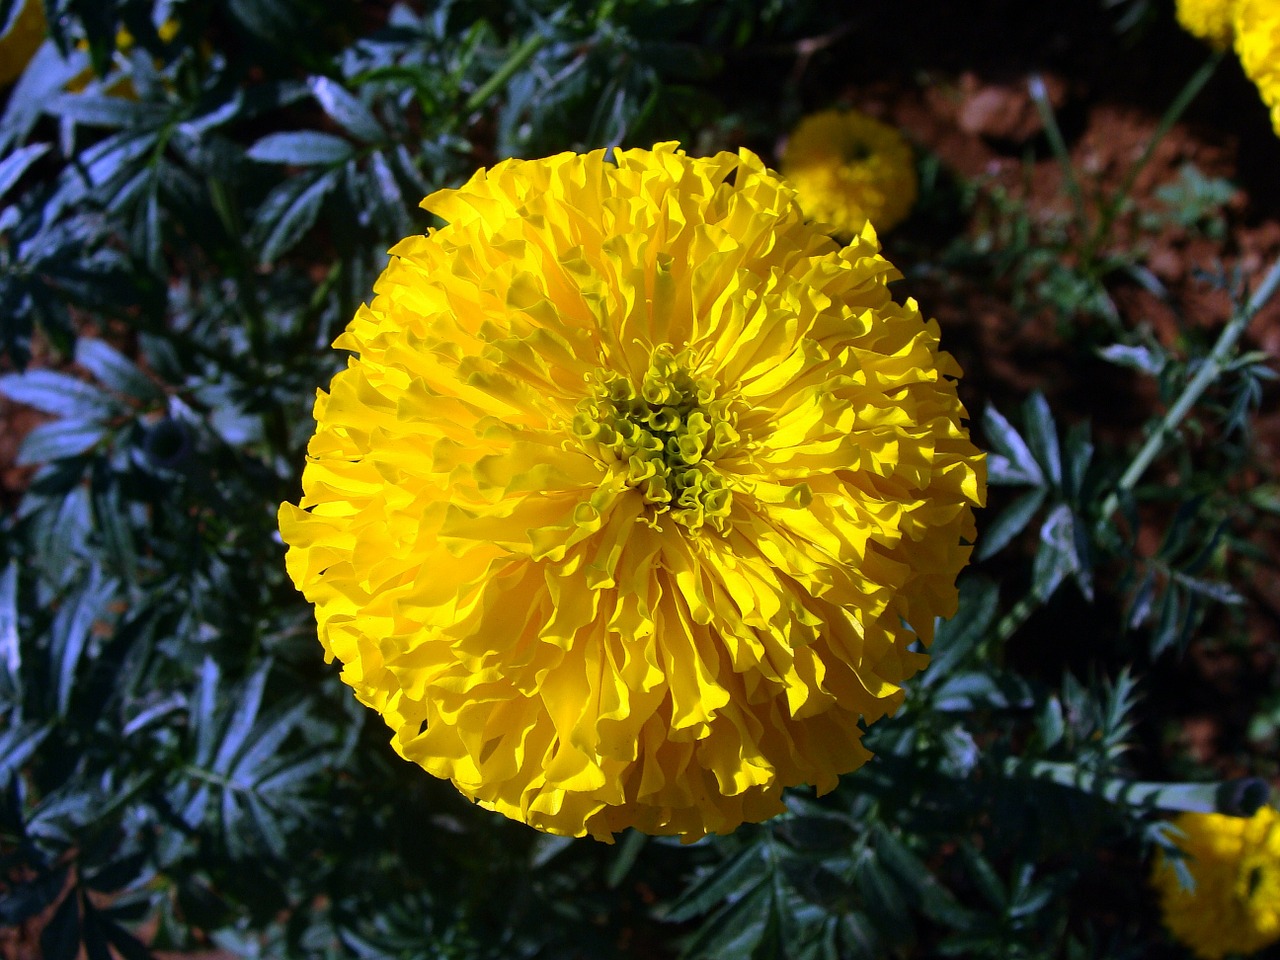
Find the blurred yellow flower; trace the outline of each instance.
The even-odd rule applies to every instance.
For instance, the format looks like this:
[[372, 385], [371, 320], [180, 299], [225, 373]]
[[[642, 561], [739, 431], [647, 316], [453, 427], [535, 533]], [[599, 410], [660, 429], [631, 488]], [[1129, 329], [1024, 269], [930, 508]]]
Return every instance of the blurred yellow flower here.
[[[113, 66], [121, 75], [115, 78], [102, 92], [108, 95], [121, 97], [125, 99], [137, 99], [137, 91], [129, 75], [129, 66], [127, 55], [136, 43], [134, 36], [127, 28], [121, 26], [117, 31], [115, 44], [116, 50]], [[86, 69], [67, 83], [66, 87], [69, 92], [77, 93], [83, 91], [94, 79], [93, 69]], [[166, 21], [157, 28], [157, 34], [163, 43], [168, 44], [176, 37], [180, 29], [180, 24], [177, 20], [171, 19]], [[87, 40], [80, 40], [77, 44], [77, 49], [88, 52], [89, 46]], [[160, 61], [156, 61], [157, 67], [161, 66]]]
[[1188, 855], [1185, 864], [1196, 884], [1192, 890], [1181, 885], [1174, 866], [1162, 855], [1157, 855], [1153, 876], [1165, 923], [1173, 935], [1203, 960], [1219, 960], [1229, 954], [1250, 954], [1280, 939], [1280, 812], [1266, 805], [1250, 818], [1198, 813], [1183, 813], [1173, 821], [1183, 835], [1175, 841]]
[[45, 38], [46, 23], [41, 0], [23, 0], [7, 27], [0, 36], [0, 87], [15, 83]]
[[856, 111], [828, 110], [805, 117], [790, 134], [781, 157], [781, 173], [794, 185], [801, 208], [809, 218], [828, 225], [833, 235], [845, 241], [859, 234], [868, 219], [877, 231], [887, 231], [907, 217], [917, 198], [917, 182], [912, 149], [898, 130]]
[[894, 711], [902, 682], [924, 666], [935, 618], [955, 612], [955, 576], [969, 558], [973, 507], [984, 499], [983, 459], [968, 438], [953, 379], [961, 373], [913, 302], [894, 304], [884, 284], [896, 276], [868, 228], [843, 250], [803, 219], [789, 187], [748, 151], [695, 160], [667, 142], [652, 148], [506, 161], [422, 202], [448, 225], [399, 242], [367, 305], [334, 344], [355, 354], [318, 399], [300, 505], [282, 504], [279, 517], [290, 576], [316, 608], [320, 639], [359, 698], [386, 718], [396, 749], [483, 806], [551, 833], [608, 839], [626, 827], [693, 838], [778, 814], [783, 787], [810, 782], [825, 792], [868, 758], [858, 726]]
[[1257, 86], [1263, 100], [1270, 109], [1274, 131], [1280, 136], [1280, 0], [1238, 0], [1235, 9], [1235, 48], [1245, 73]]
[[1188, 32], [1219, 50], [1226, 49], [1232, 41], [1233, 21], [1237, 0], [1176, 0], [1176, 17], [1179, 24]]

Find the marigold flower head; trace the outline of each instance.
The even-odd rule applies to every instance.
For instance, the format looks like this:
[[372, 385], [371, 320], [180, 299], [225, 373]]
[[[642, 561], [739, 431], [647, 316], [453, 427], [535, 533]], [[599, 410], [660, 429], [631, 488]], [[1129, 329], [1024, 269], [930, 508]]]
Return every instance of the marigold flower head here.
[[1238, 0], [1176, 0], [1176, 17], [1180, 26], [1188, 32], [1219, 50], [1226, 49], [1231, 43], [1233, 31], [1233, 20]]
[[1157, 854], [1153, 876], [1166, 928], [1203, 960], [1219, 960], [1229, 954], [1250, 954], [1280, 939], [1280, 811], [1265, 805], [1251, 818], [1199, 813], [1183, 813], [1173, 821], [1182, 834], [1174, 840], [1188, 855], [1185, 864], [1194, 880], [1194, 888], [1184, 888], [1175, 868], [1163, 854]]
[[41, 0], [22, 0], [8, 24], [0, 23], [0, 87], [14, 83], [20, 76], [44, 40], [46, 31], [46, 21]]
[[960, 371], [914, 303], [892, 303], [884, 283], [896, 275], [868, 229], [843, 249], [804, 220], [789, 186], [747, 151], [695, 160], [668, 143], [642, 149], [506, 161], [422, 202], [448, 225], [398, 243], [375, 291], [334, 345], [356, 353], [317, 400], [300, 505], [282, 504], [280, 522], [291, 578], [315, 605], [321, 642], [359, 698], [387, 719], [396, 749], [483, 806], [552, 833], [609, 839], [625, 827], [692, 838], [779, 813], [783, 787], [810, 782], [824, 792], [868, 758], [858, 727], [896, 709], [901, 683], [923, 666], [935, 619], [956, 609], [955, 576], [968, 558], [984, 477], [952, 380]]
[[859, 234], [868, 219], [878, 231], [887, 231], [907, 217], [917, 198], [917, 182], [912, 149], [898, 130], [859, 112], [832, 109], [805, 117], [789, 135], [781, 159], [781, 172], [794, 185], [801, 209], [813, 220], [828, 224], [834, 236], [847, 240]]
[[1273, 128], [1280, 137], [1280, 0], [1238, 0], [1234, 11], [1235, 47], [1244, 71], [1258, 88], [1262, 99], [1270, 109]]

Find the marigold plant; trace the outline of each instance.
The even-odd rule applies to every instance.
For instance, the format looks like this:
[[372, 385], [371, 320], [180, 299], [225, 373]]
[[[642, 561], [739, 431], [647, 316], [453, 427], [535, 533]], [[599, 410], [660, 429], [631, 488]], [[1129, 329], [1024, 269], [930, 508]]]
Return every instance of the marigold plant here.
[[1280, 136], [1280, 2], [1276, 0], [1239, 0], [1235, 7], [1235, 47], [1244, 71], [1256, 85], [1263, 100], [1270, 109], [1273, 127]]
[[1184, 887], [1173, 864], [1165, 856], [1157, 856], [1153, 876], [1166, 927], [1202, 960], [1219, 960], [1229, 954], [1250, 954], [1280, 939], [1280, 812], [1266, 805], [1250, 818], [1201, 813], [1184, 813], [1174, 821], [1181, 834], [1175, 841], [1188, 855], [1185, 863], [1194, 881], [1194, 887]]
[[857, 111], [828, 110], [805, 117], [790, 134], [781, 157], [781, 172], [794, 184], [800, 206], [810, 218], [828, 224], [833, 235], [846, 240], [858, 235], [868, 219], [879, 232], [889, 230], [907, 217], [917, 198], [917, 182], [912, 149], [898, 130]]
[[950, 616], [984, 490], [983, 460], [968, 438], [953, 379], [961, 373], [913, 302], [894, 304], [884, 285], [896, 275], [868, 227], [843, 250], [805, 220], [789, 187], [748, 151], [696, 160], [668, 143], [648, 149], [506, 161], [422, 202], [448, 225], [399, 243], [375, 293], [334, 344], [355, 354], [317, 401], [301, 502], [279, 511], [290, 576], [315, 606], [321, 641], [361, 700], [385, 716], [398, 751], [484, 806], [549, 832], [607, 839], [626, 827], [693, 838], [779, 813], [783, 787], [808, 783], [824, 792], [868, 758], [859, 729], [899, 706], [902, 682], [924, 666], [936, 616]]
[[1233, 20], [1239, 0], [1176, 0], [1176, 17], [1179, 25], [1188, 32], [1218, 49], [1226, 49], [1231, 43], [1233, 32]]

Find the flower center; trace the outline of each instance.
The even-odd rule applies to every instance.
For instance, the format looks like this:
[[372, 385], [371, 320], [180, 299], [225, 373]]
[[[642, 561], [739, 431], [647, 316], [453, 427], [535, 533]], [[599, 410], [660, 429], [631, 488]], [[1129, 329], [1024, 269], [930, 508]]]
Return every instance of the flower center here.
[[714, 466], [715, 459], [735, 447], [740, 439], [729, 399], [718, 395], [720, 384], [712, 378], [695, 376], [696, 362], [691, 350], [674, 353], [669, 346], [661, 345], [651, 355], [649, 367], [638, 386], [624, 374], [601, 368], [590, 379], [590, 395], [579, 403], [572, 430], [580, 440], [611, 452], [619, 464], [625, 465], [627, 486], [640, 490], [656, 514], [668, 513], [676, 521], [696, 533], [708, 522], [720, 533], [726, 533], [733, 495]]

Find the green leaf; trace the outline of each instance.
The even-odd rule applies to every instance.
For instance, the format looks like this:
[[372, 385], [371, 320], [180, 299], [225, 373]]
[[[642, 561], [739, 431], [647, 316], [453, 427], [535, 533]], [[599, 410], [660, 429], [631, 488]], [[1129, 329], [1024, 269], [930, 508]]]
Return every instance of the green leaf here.
[[74, 888], [64, 899], [40, 934], [40, 955], [43, 960], [77, 960], [80, 948], [80, 932], [79, 899]]
[[753, 952], [765, 936], [770, 917], [773, 894], [773, 883], [767, 878], [759, 881], [734, 902], [703, 923], [695, 937], [689, 942], [683, 955], [692, 959], [721, 960], [725, 958], [744, 958], [754, 956]]
[[367, 143], [374, 143], [386, 139], [386, 133], [367, 107], [340, 84], [327, 77], [315, 76], [307, 81], [314, 97], [328, 116], [352, 136]]
[[108, 435], [110, 428], [99, 422], [71, 419], [64, 419], [55, 422], [37, 425], [22, 441], [16, 460], [19, 465], [36, 465], [77, 456], [94, 447]]
[[1045, 487], [1038, 487], [1021, 495], [994, 520], [979, 539], [975, 553], [977, 560], [984, 560], [996, 554], [1024, 529], [1045, 501], [1049, 490]]
[[1048, 403], [1043, 394], [1036, 390], [1025, 401], [1023, 411], [1028, 445], [1048, 480], [1056, 487], [1062, 487], [1062, 471], [1061, 456], [1058, 435]]
[[1078, 572], [1082, 568], [1076, 552], [1076, 543], [1074, 531], [1075, 522], [1070, 507], [1061, 503], [1045, 518], [1040, 531], [1040, 545], [1033, 563], [1032, 579], [1034, 594], [1042, 601], [1048, 600], [1068, 575]]
[[927, 686], [932, 686], [947, 678], [985, 636], [995, 618], [999, 597], [999, 589], [993, 581], [979, 577], [968, 577], [960, 580], [958, 612], [948, 621], [938, 620], [935, 629], [934, 641], [930, 650], [932, 659], [920, 682]]
[[939, 882], [924, 862], [907, 848], [901, 840], [881, 825], [877, 825], [874, 834], [876, 851], [880, 861], [913, 896], [916, 904], [931, 919], [955, 929], [968, 930], [975, 926], [976, 918], [973, 912], [961, 906], [952, 893]]
[[144, 128], [158, 126], [168, 116], [168, 109], [163, 105], [143, 102], [105, 94], [69, 93], [55, 98], [46, 105], [46, 113], [85, 125], [112, 128]]
[[224, 733], [212, 766], [214, 772], [224, 776], [228, 774], [234, 759], [244, 745], [257, 718], [270, 665], [268, 660], [262, 664], [243, 684], [236, 697], [237, 706]]
[[14, 401], [55, 416], [63, 417], [104, 418], [116, 411], [117, 407], [110, 397], [96, 387], [68, 375], [45, 369], [38, 369], [0, 376], [0, 393]]
[[996, 453], [988, 456], [988, 483], [999, 485], [1031, 485], [1040, 486], [1045, 483], [1044, 475], [1036, 458], [1017, 430], [992, 406], [988, 405], [984, 412], [982, 423], [984, 434]]
[[28, 168], [33, 163], [47, 152], [51, 146], [47, 144], [37, 143], [18, 149], [0, 161], [0, 197], [4, 196], [14, 185]]
[[102, 576], [100, 569], [96, 566], [91, 569], [89, 578], [74, 595], [66, 600], [55, 616], [51, 628], [51, 656], [54, 666], [52, 673], [54, 679], [53, 700], [58, 716], [66, 717], [75, 686], [75, 675], [95, 623], [110, 616], [106, 608], [116, 591], [116, 581]]
[[686, 892], [667, 912], [664, 918], [671, 922], [682, 922], [703, 914], [717, 906], [725, 900], [741, 893], [746, 887], [758, 883], [766, 871], [759, 844], [751, 844], [733, 857], [719, 865]]
[[68, 868], [63, 868], [45, 872], [28, 881], [15, 884], [0, 900], [0, 927], [15, 927], [37, 915], [54, 902], [65, 886]]
[[100, 338], [83, 336], [77, 339], [75, 358], [76, 363], [88, 370], [101, 384], [124, 395], [142, 400], [156, 400], [163, 396], [158, 386], [131, 361]]
[[1111, 363], [1137, 370], [1153, 377], [1159, 376], [1168, 361], [1167, 355], [1161, 349], [1140, 345], [1127, 345], [1118, 343], [1101, 348], [1096, 352], [1104, 359]]
[[354, 149], [348, 141], [334, 135], [316, 131], [298, 131], [269, 134], [252, 145], [246, 153], [249, 158], [260, 162], [285, 164], [297, 166], [336, 165], [344, 162], [354, 156]]
[[269, 264], [299, 242], [316, 221], [326, 196], [336, 185], [338, 178], [333, 171], [311, 179], [298, 178], [297, 182], [287, 183], [285, 192], [270, 195], [259, 212], [258, 225], [267, 228], [267, 234], [259, 254], [260, 263]]

